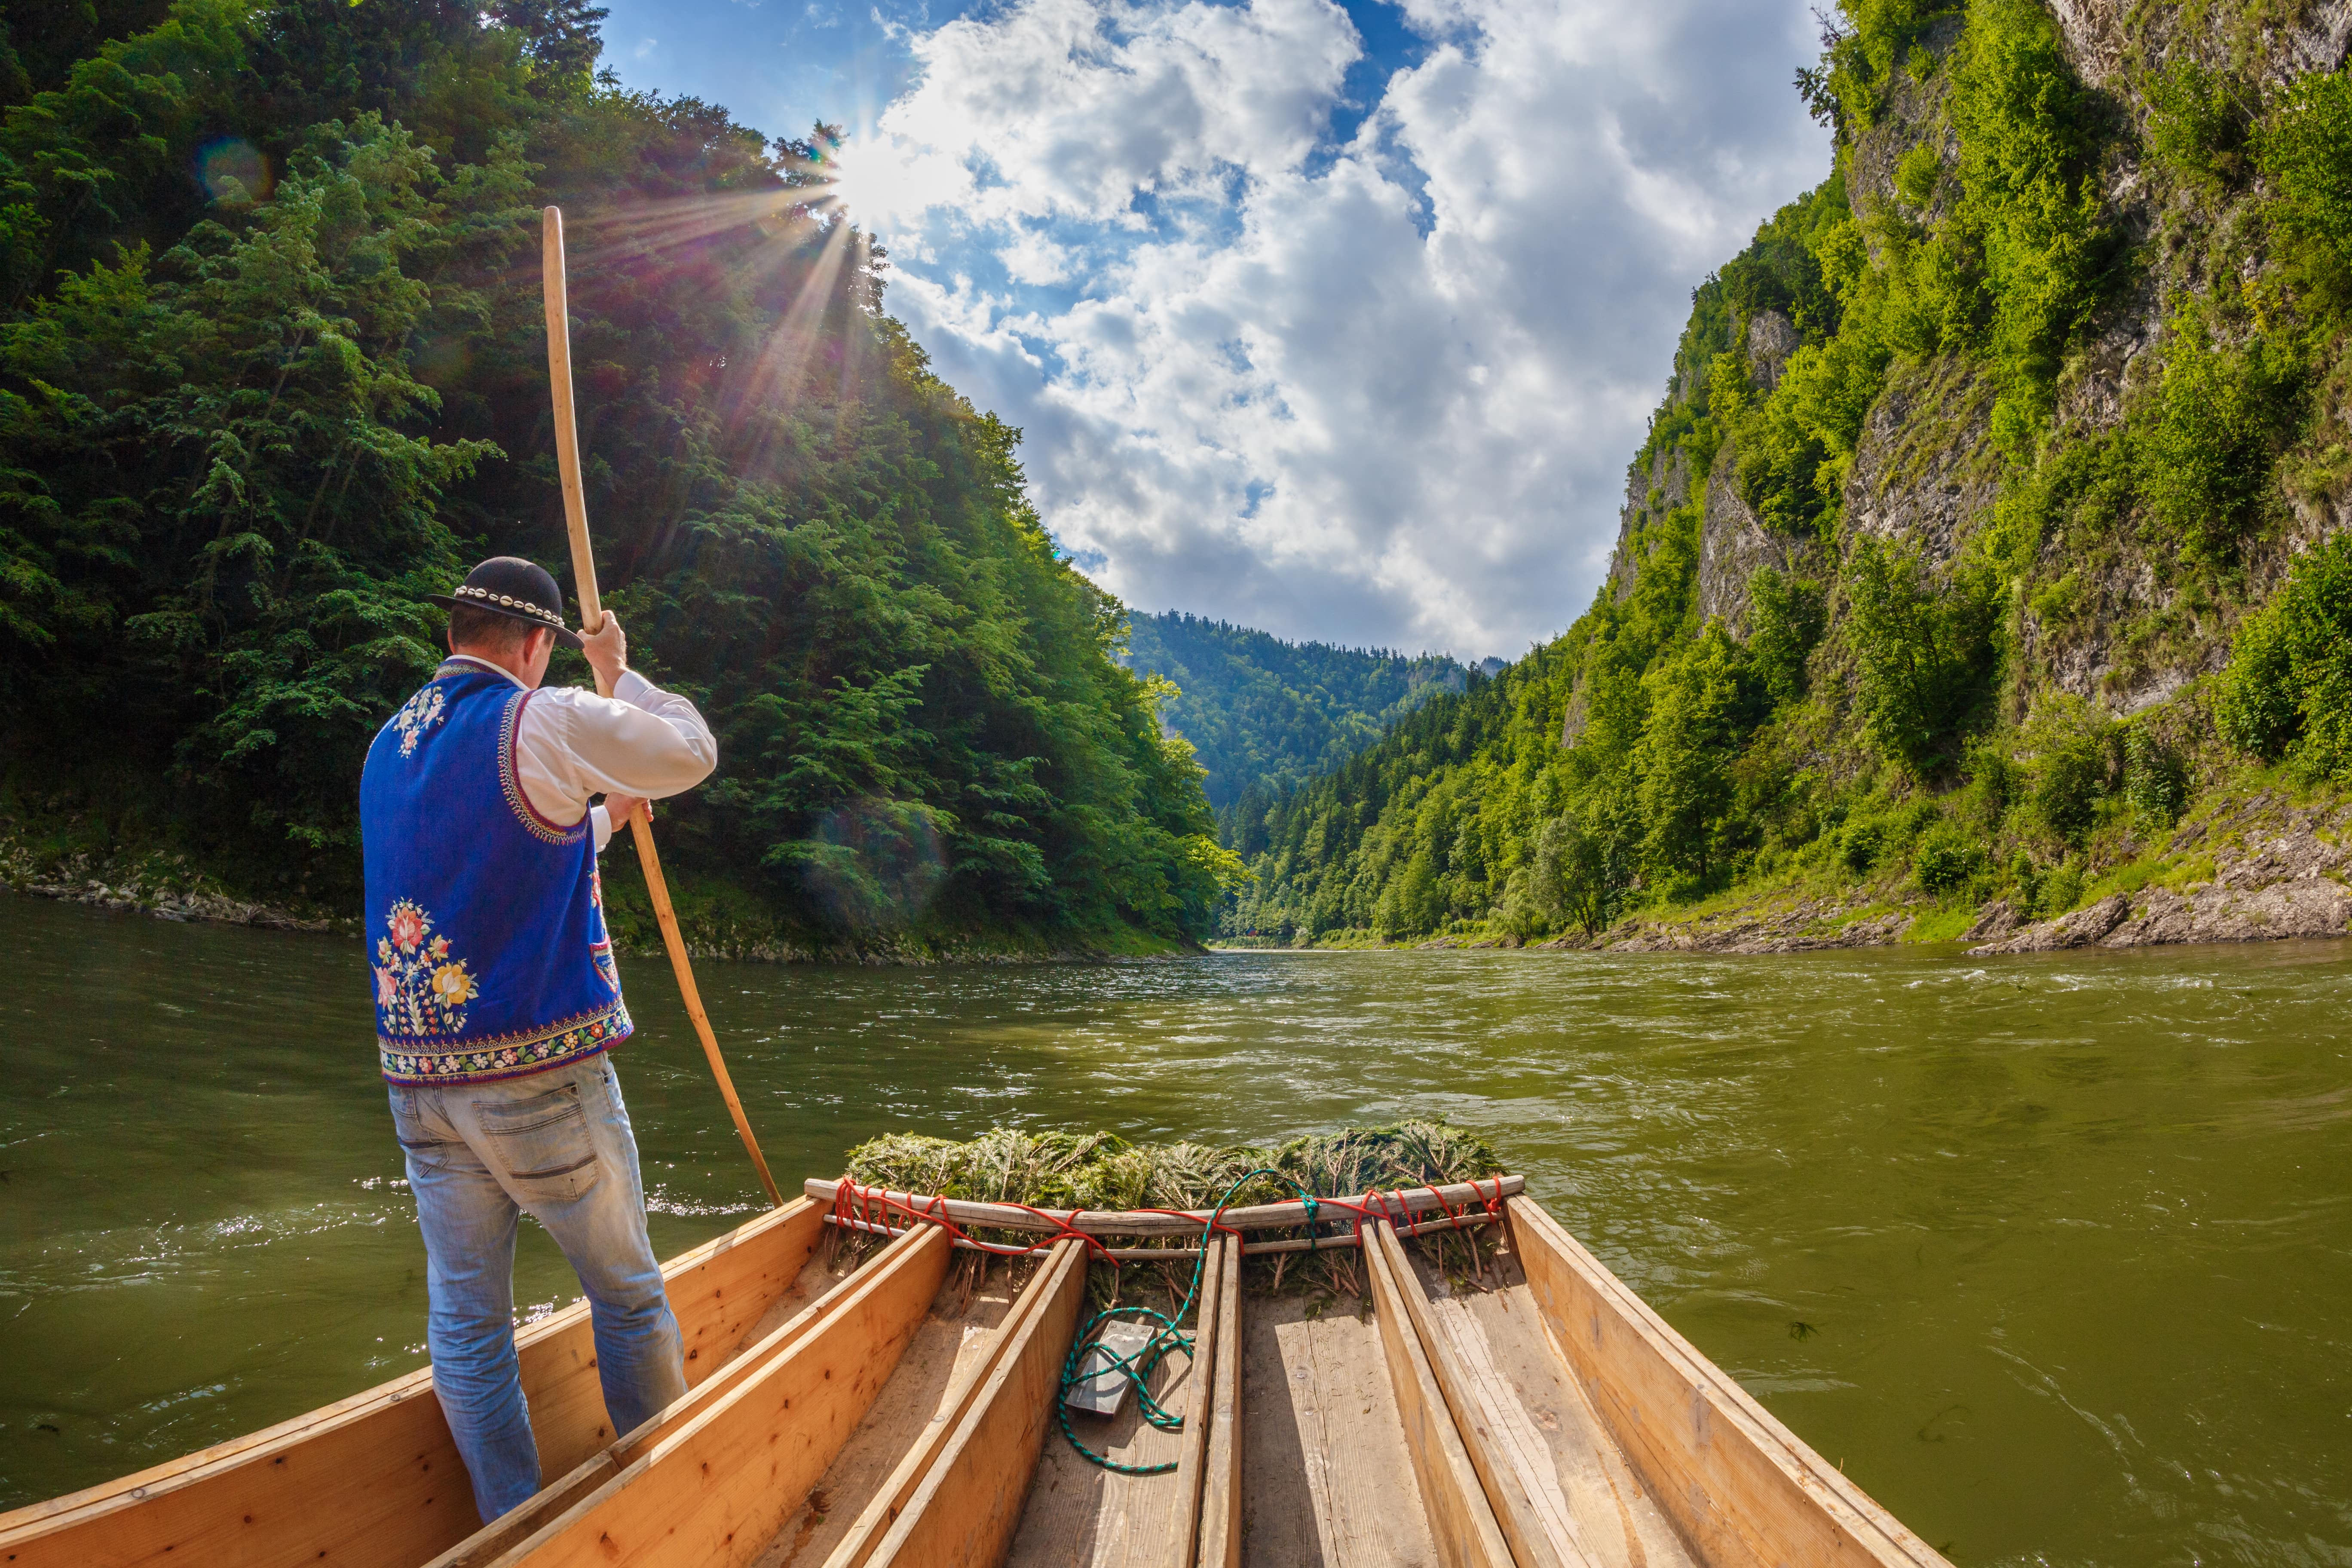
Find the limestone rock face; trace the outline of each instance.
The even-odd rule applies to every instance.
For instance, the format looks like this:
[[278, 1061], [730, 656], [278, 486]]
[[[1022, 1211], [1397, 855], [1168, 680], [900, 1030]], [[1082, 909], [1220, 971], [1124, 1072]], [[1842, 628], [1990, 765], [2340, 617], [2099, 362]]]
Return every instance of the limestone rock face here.
[[1976, 921], [1960, 939], [1964, 942], [1989, 943], [2011, 936], [2026, 923], [2009, 899], [1996, 899], [1980, 910]]
[[1697, 584], [1701, 618], [1721, 618], [1735, 637], [1745, 637], [1751, 603], [1748, 584], [1755, 572], [1765, 567], [1800, 575], [1818, 575], [1822, 569], [1817, 547], [1808, 541], [1793, 540], [1767, 531], [1739, 495], [1734, 479], [1736, 464], [1727, 455], [1715, 463], [1706, 488]]
[[1746, 357], [1751, 381], [1768, 394], [1779, 385], [1788, 360], [1801, 344], [1801, 337], [1793, 324], [1780, 312], [1768, 309], [1760, 311], [1748, 325], [1745, 342]]
[[1997, 496], [2000, 468], [1989, 430], [1993, 390], [1976, 371], [1957, 360], [1947, 360], [1894, 377], [1867, 416], [1844, 489], [1844, 512], [1851, 529], [1916, 548], [1922, 563], [1932, 571], [1946, 569], [1990, 510]]
[[[2277, 85], [2311, 71], [2334, 69], [2345, 58], [2352, 38], [2352, 0], [2312, 0], [2293, 9], [2285, 24], [2267, 30], [2253, 63], [2267, 84]], [[2103, 86], [2122, 68], [2128, 40], [2126, 25], [2131, 0], [2049, 0], [2073, 65], [2087, 81]], [[2210, 55], [2215, 43], [2210, 23], [2194, 37], [2169, 32], [2165, 13], [2173, 7], [2156, 8], [2152, 57], [2159, 65], [2185, 54]]]
[[2127, 896], [2118, 893], [2053, 921], [2032, 926], [2004, 941], [1970, 949], [1972, 954], [2012, 953], [2052, 951], [2085, 946], [2100, 942], [2126, 919], [2130, 907]]

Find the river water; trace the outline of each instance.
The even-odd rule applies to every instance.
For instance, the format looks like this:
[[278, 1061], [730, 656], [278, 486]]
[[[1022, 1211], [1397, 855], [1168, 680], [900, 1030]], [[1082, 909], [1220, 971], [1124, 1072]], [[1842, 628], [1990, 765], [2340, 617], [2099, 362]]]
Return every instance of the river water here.
[[[1946, 949], [1746, 958], [1506, 953], [1228, 954], [1153, 964], [866, 970], [704, 963], [698, 969], [751, 1117], [780, 1178], [836, 1173], [854, 1142], [893, 1127], [964, 1137], [999, 1121], [1235, 1142], [1436, 1112], [1486, 1132], [1553, 1212], [1673, 1322], [1817, 1448], [1958, 1563], [2352, 1563], [2352, 963], [2340, 943], [1969, 959]], [[308, 1409], [422, 1363], [423, 1257], [372, 1057], [365, 969], [351, 941], [170, 923], [0, 895], [0, 1507], [83, 1486]], [[620, 1057], [665, 1257], [741, 1221], [757, 1194], [661, 963], [637, 959], [626, 972], [641, 1033]], [[526, 1225], [518, 1299], [542, 1311], [577, 1293], [558, 1253]]]

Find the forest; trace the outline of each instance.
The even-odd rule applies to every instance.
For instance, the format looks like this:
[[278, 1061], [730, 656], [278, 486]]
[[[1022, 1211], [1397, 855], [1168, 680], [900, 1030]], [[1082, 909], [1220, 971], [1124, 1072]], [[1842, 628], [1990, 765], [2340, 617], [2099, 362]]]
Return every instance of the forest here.
[[1775, 892], [1918, 911], [1914, 938], [1955, 937], [1997, 900], [2016, 919], [2049, 919], [2103, 891], [2213, 877], [2213, 858], [2172, 853], [2174, 826], [2223, 800], [2331, 797], [2352, 784], [2352, 544], [2342, 531], [2352, 476], [2352, 76], [2309, 67], [2294, 6], [2140, 7], [2110, 26], [2097, 7], [2057, 16], [2033, 0], [1846, 0], [1795, 88], [1835, 136], [1835, 166], [1696, 290], [1664, 398], [1632, 467], [1611, 575], [1570, 630], [1489, 681], [1432, 700], [1336, 771], [1292, 788], [1237, 831], [1255, 875], [1225, 918], [1234, 939], [1297, 942], [1481, 934], [1496, 941], [1591, 940], [1631, 914], [1716, 910]]
[[[883, 304], [886, 258], [825, 196], [835, 132], [772, 141], [711, 103], [624, 91], [597, 68], [601, 13], [579, 0], [34, 1], [7, 7], [0, 59], [0, 824], [17, 865], [112, 874], [140, 857], [250, 898], [337, 914], [357, 905], [356, 778], [373, 732], [438, 660], [442, 616], [423, 602], [488, 553], [525, 554], [569, 579], [555, 473], [539, 284], [539, 207], [565, 208], [587, 500], [605, 595], [650, 676], [691, 694], [713, 719], [724, 761], [713, 786], [663, 806], [660, 830], [697, 944], [727, 952], [982, 942], [1097, 951], [1181, 944], [1209, 931], [1238, 865], [1220, 847], [1191, 747], [1162, 736], [1157, 689], [1118, 664], [1126, 612], [1061, 559], [1026, 496], [1015, 431], [946, 387]], [[642, 890], [616, 861], [613, 901], [624, 940], [648, 940]], [[585, 666], [568, 654], [551, 679], [585, 683]]]
[[1446, 654], [1412, 656], [1314, 642], [1290, 643], [1263, 632], [1174, 611], [1130, 616], [1126, 665], [1148, 677], [1158, 676], [1176, 689], [1162, 706], [1163, 722], [1192, 743], [1205, 774], [1205, 792], [1223, 826], [1258, 821], [1285, 789], [1338, 764], [1379, 739], [1391, 721], [1441, 691], [1462, 691], [1471, 672]]

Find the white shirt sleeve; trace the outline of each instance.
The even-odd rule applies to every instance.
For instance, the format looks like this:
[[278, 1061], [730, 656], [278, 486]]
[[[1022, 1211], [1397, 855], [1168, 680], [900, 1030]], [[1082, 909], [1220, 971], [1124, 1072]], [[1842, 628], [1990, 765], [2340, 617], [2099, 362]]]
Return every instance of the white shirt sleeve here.
[[[569, 827], [589, 812], [590, 796], [612, 792], [660, 799], [698, 784], [716, 769], [716, 742], [707, 722], [688, 699], [658, 689], [635, 671], [626, 671], [610, 699], [576, 688], [543, 688], [526, 704], [517, 734], [517, 771], [526, 797], [534, 810], [551, 823]], [[593, 830], [600, 853], [612, 834], [607, 814], [598, 806]]]

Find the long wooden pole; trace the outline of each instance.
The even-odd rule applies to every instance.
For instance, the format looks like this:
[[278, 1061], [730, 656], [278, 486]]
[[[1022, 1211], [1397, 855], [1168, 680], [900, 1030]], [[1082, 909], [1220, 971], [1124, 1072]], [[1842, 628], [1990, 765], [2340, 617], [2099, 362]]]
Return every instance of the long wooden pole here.
[[[551, 205], [543, 209], [543, 287], [559, 470], [583, 631], [593, 634], [602, 627], [604, 616], [587, 527], [571, 374], [565, 257], [561, 209]], [[641, 805], [629, 823], [645, 879], [686, 1007], [735, 1126], [772, 1205], [781, 1207], [784, 1201], [762, 1155], [734, 1087], [698, 993], [652, 835], [649, 808]], [[601, 695], [611, 696], [611, 689], [600, 671], [596, 677]]]

